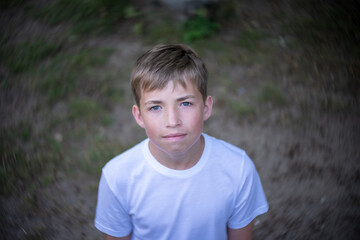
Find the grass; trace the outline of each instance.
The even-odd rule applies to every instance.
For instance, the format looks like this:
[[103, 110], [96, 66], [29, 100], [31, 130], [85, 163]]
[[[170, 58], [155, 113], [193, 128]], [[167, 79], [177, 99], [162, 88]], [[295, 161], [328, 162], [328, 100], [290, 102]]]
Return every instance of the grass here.
[[230, 103], [230, 107], [232, 114], [236, 115], [237, 117], [244, 118], [249, 117], [251, 118], [255, 116], [255, 109], [252, 107], [248, 105], [247, 105], [242, 101], [231, 101]]
[[349, 55], [355, 58], [360, 55], [360, 46], [357, 44], [360, 40], [359, 26], [358, 25], [360, 18], [357, 9], [359, 8], [359, 4], [351, 1], [344, 2], [338, 1], [322, 1], [315, 4], [311, 1], [307, 1], [295, 1], [292, 5], [297, 12], [286, 25], [286, 29], [294, 34], [301, 43], [300, 45], [309, 47], [316, 46], [316, 50], [321, 50], [325, 52], [332, 51], [346, 50]]
[[139, 22], [133, 26], [133, 32], [146, 38], [148, 42], [154, 44], [161, 43], [186, 42], [184, 43], [194, 44], [200, 40], [205, 40], [211, 37], [216, 35], [220, 29], [220, 24], [214, 21], [207, 16], [208, 14], [206, 8], [200, 8], [195, 14], [184, 22], [181, 22], [171, 16], [164, 14], [157, 16], [152, 16], [158, 18], [156, 21], [149, 21]]
[[271, 83], [268, 82], [263, 84], [258, 95], [258, 100], [261, 102], [270, 103], [276, 106], [282, 106], [286, 105], [286, 100], [282, 93], [278, 87], [272, 83]]
[[86, 78], [91, 78], [92, 73], [96, 68], [101, 66], [107, 62], [108, 56], [112, 53], [112, 49], [91, 48], [87, 49], [84, 49], [74, 53], [62, 53], [56, 56], [48, 63], [40, 67], [34, 74], [37, 82], [35, 87], [40, 89], [40, 90], [46, 97], [49, 103], [53, 103], [68, 96], [71, 93], [80, 88], [81, 79]]
[[130, 5], [130, 1], [126, 0], [120, 0], [116, 1], [108, 0], [85, 0], [87, 1], [79, 0], [57, 0], [52, 4], [48, 4], [42, 8], [36, 11], [35, 15], [40, 18], [53, 25], [59, 24], [65, 22], [70, 23], [72, 33], [81, 35], [84, 34], [96, 34], [110, 32], [114, 29], [117, 23], [127, 18], [137, 17], [139, 14], [134, 7]]
[[[144, 24], [135, 26], [134, 31], [138, 32], [136, 33], [141, 33], [149, 43], [155, 44], [160, 43], [178, 42], [181, 38], [182, 30], [180, 25], [174, 22], [165, 16], [162, 21], [156, 23], [150, 24]], [[137, 23], [140, 24], [142, 23]]]
[[[34, 132], [30, 124], [24, 120], [24, 121], [16, 124], [6, 129], [2, 129], [0, 133], [0, 158], [1, 162], [0, 169], [0, 182], [1, 186], [0, 191], [0, 195], [6, 195], [14, 192], [19, 184], [26, 187], [37, 183], [44, 184], [50, 183], [53, 176], [49, 178], [49, 174], [59, 163], [63, 150], [62, 143], [56, 141], [48, 135], [40, 136]], [[38, 138], [45, 140], [46, 141], [39, 141]]]
[[23, 5], [29, 2], [26, 0], [14, 0], [10, 1], [6, 0], [0, 0], [0, 9], [4, 10], [10, 8], [15, 7], [19, 7], [17, 6]]
[[[34, 180], [39, 178], [44, 169], [48, 167], [54, 156], [51, 158], [45, 158], [45, 156], [42, 156], [40, 152], [31, 154], [27, 153], [19, 147], [6, 146], [2, 145], [1, 154], [0, 180], [1, 186], [1, 194], [8, 194], [12, 192], [17, 184], [21, 182], [24, 185], [31, 184]], [[43, 162], [46, 159], [47, 163]]]
[[196, 41], [197, 40], [204, 39], [211, 36], [215, 35], [220, 28], [220, 24], [217, 23], [213, 21], [209, 18], [207, 16], [207, 12], [205, 8], [200, 8], [196, 13], [194, 17], [189, 19], [184, 23], [183, 28], [182, 38], [185, 43], [191, 43]]
[[69, 120], [76, 120], [74, 119], [87, 120], [97, 118], [97, 119], [102, 118], [100, 117], [106, 113], [106, 112], [101, 104], [91, 99], [74, 99], [70, 101], [69, 106], [69, 112], [70, 110], [69, 116]]
[[247, 28], [241, 32], [238, 37], [235, 43], [241, 47], [248, 50], [252, 52], [255, 52], [259, 50], [260, 48], [260, 40], [264, 39], [265, 35], [259, 30], [252, 28]]
[[61, 50], [61, 44], [56, 43], [52, 43], [44, 39], [39, 39], [32, 41], [25, 41], [15, 45], [13, 43], [9, 46], [2, 46], [0, 51], [1, 61], [7, 68], [10, 72], [16, 74], [21, 73], [33, 67], [37, 64], [42, 60], [51, 56], [53, 56]]
[[94, 140], [87, 149], [87, 151], [76, 159], [76, 164], [79, 170], [88, 174], [93, 175], [101, 175], [101, 170], [107, 162], [117, 155], [129, 148], [129, 146], [124, 146], [115, 142], [108, 142], [101, 138], [94, 138]]

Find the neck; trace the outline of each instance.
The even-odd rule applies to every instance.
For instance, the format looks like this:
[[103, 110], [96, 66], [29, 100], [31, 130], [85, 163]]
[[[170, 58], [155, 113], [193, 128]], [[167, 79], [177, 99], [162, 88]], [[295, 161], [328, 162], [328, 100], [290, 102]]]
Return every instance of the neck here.
[[201, 134], [198, 139], [184, 152], [175, 154], [169, 153], [159, 147], [150, 141], [149, 144], [150, 151], [157, 161], [163, 165], [169, 168], [177, 170], [185, 170], [190, 168], [194, 166], [200, 159], [204, 149], [205, 143], [204, 138]]

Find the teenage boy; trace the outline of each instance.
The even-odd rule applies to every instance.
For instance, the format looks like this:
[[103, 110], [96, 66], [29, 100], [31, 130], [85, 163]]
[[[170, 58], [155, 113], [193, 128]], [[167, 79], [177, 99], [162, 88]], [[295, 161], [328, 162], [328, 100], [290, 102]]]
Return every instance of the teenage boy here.
[[268, 206], [259, 177], [253, 163], [243, 150], [223, 141], [202, 133], [204, 121], [211, 116], [213, 101], [207, 94], [207, 82], [208, 72], [203, 62], [190, 47], [181, 45], [159, 45], [144, 54], [136, 61], [131, 78], [131, 84], [136, 103], [132, 109], [133, 116], [140, 127], [144, 128], [148, 138], [110, 161], [103, 169], [99, 187], [95, 226], [106, 234], [106, 239], [181, 240], [194, 240], [251, 239], [254, 218], [268, 210]]

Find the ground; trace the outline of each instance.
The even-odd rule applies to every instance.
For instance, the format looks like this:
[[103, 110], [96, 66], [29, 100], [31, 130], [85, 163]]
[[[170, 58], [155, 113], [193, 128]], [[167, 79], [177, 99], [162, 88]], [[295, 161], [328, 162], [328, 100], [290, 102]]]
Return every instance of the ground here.
[[[208, 36], [188, 42], [202, 57], [209, 70], [209, 93], [214, 97], [214, 108], [212, 117], [206, 122], [204, 132], [227, 141], [244, 149], [252, 159], [259, 173], [270, 207], [269, 212], [255, 219], [254, 239], [357, 239], [360, 235], [360, 165], [359, 50], [357, 46], [359, 19], [350, 13], [357, 5], [337, 5], [336, 1], [308, 8], [312, 1], [250, 1], [226, 1], [230, 8], [224, 5], [216, 11], [210, 6], [207, 11], [221, 26], [212, 28]], [[2, 39], [0, 75], [1, 159], [1, 196], [0, 239], [102, 239], [103, 235], [93, 225], [97, 194], [97, 188], [102, 166], [112, 157], [146, 137], [142, 129], [136, 125], [131, 114], [132, 97], [128, 82], [132, 65], [138, 56], [156, 43], [179, 41], [177, 34], [182, 31], [183, 36], [193, 36], [191, 30], [179, 30], [171, 21], [185, 21], [190, 13], [172, 13], [157, 4], [144, 5], [143, 0], [128, 10], [127, 17], [118, 23], [110, 32], [85, 34], [67, 22], [49, 24], [49, 15], [42, 17], [31, 4], [42, 10], [44, 1], [31, 1], [30, 5], [6, 5], [0, 20]], [[40, 43], [32, 53], [24, 42]], [[48, 45], [40, 57], [39, 51]], [[233, 17], [225, 21], [227, 14]]]

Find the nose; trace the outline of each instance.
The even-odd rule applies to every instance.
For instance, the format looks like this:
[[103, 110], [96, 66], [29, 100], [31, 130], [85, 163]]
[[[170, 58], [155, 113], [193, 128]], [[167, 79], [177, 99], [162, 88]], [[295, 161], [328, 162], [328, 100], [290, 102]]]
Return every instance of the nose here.
[[176, 127], [181, 125], [182, 123], [178, 109], [174, 108], [168, 108], [166, 112], [166, 126], [169, 127]]

